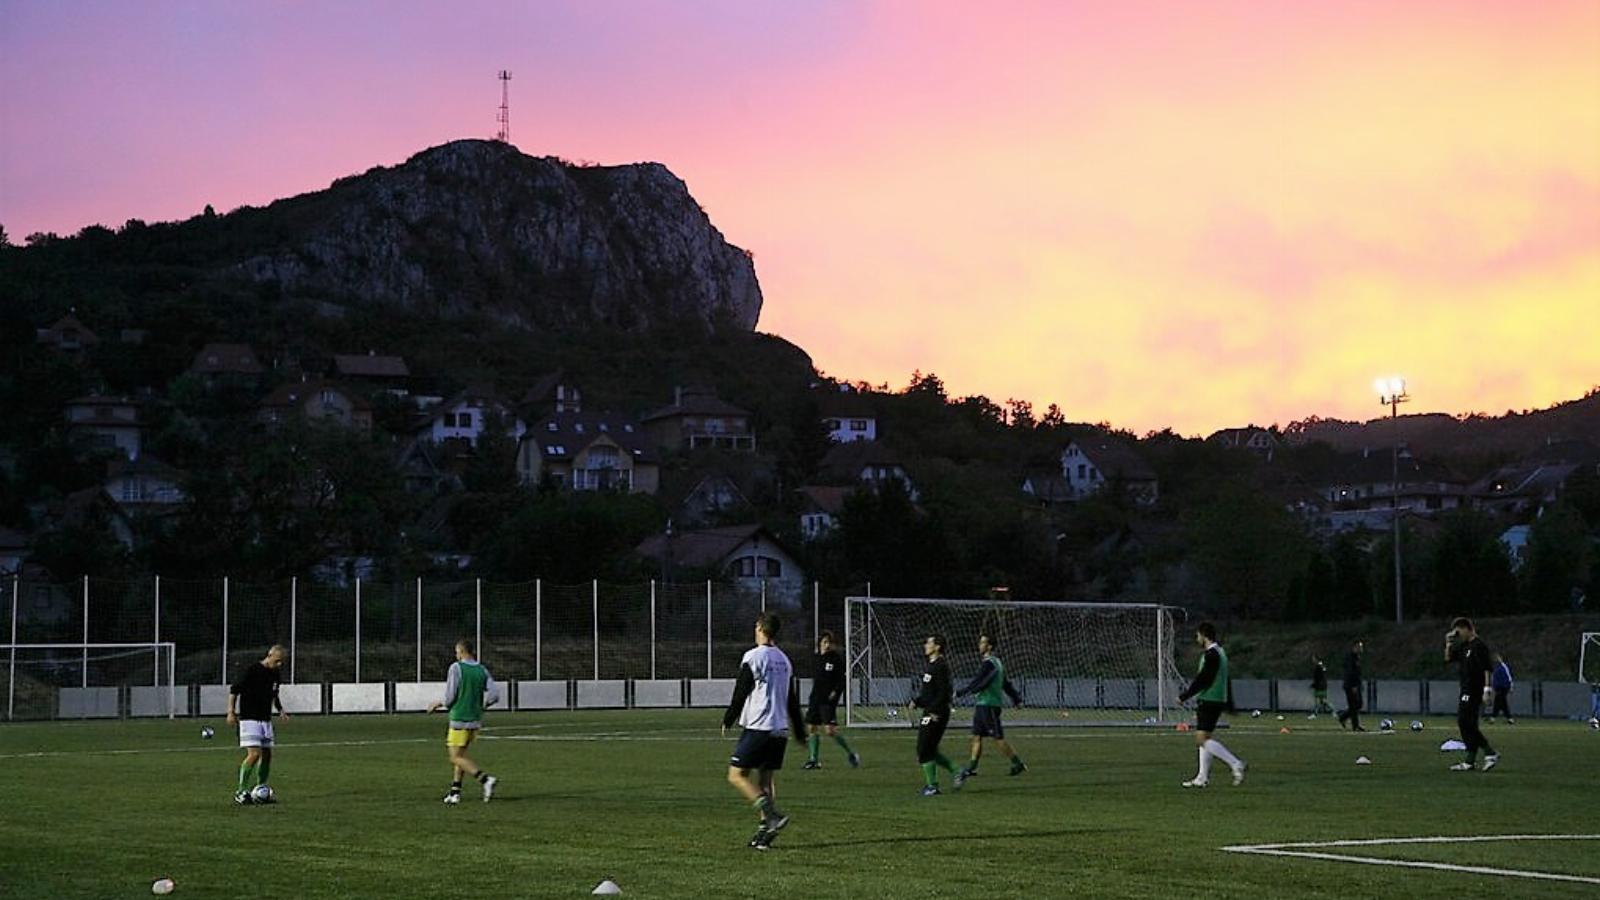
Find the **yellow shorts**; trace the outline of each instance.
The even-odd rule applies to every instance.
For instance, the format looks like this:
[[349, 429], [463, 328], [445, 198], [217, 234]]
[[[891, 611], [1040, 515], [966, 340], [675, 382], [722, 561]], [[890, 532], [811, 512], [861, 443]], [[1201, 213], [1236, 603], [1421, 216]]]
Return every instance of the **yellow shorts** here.
[[446, 742], [447, 747], [467, 747], [474, 739], [478, 729], [463, 729], [451, 728], [448, 730]]

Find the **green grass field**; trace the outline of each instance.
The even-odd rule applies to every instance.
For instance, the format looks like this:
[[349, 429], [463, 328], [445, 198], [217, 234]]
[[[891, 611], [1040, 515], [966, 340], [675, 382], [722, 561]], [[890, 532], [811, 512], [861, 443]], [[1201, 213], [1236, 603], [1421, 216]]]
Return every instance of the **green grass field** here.
[[[838, 747], [825, 745], [822, 771], [802, 772], [803, 748], [792, 744], [778, 795], [795, 820], [770, 854], [745, 849], [754, 818], [723, 780], [731, 741], [718, 737], [716, 710], [495, 715], [473, 755], [502, 781], [495, 801], [447, 807], [439, 802], [448, 781], [440, 719], [420, 716], [298, 717], [279, 724], [273, 778], [279, 805], [238, 809], [230, 800], [239, 752], [221, 722], [200, 720], [0, 725], [0, 897], [145, 897], [156, 877], [175, 878], [178, 898], [484, 898], [585, 896], [602, 878], [614, 878], [628, 897], [1251, 897], [1574, 897], [1600, 894], [1600, 885], [1222, 852], [1224, 845], [1412, 836], [1600, 833], [1600, 734], [1578, 723], [1536, 722], [1487, 728], [1504, 760], [1492, 773], [1448, 773], [1457, 755], [1437, 752], [1454, 724], [1433, 718], [1423, 733], [1353, 735], [1325, 719], [1316, 722], [1243, 719], [1221, 736], [1252, 765], [1247, 785], [1234, 789], [1221, 768], [1203, 792], [1178, 787], [1196, 766], [1192, 736], [1165, 730], [1090, 728], [1015, 729], [1011, 734], [1032, 769], [1014, 780], [994, 758], [961, 794], [921, 799], [910, 730], [859, 730], [852, 734], [866, 766], [850, 771]], [[1351, 855], [1600, 877], [1600, 840], [1517, 843], [1390, 845], [1325, 850]], [[951, 735], [944, 747], [964, 759], [965, 735]], [[218, 728], [215, 741], [199, 739], [204, 723]]]

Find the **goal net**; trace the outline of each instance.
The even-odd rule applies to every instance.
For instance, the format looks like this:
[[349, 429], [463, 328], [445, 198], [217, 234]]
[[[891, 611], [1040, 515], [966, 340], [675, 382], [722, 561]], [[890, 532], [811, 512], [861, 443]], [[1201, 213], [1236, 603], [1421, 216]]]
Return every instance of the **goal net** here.
[[[1176, 632], [1185, 615], [1181, 609], [1157, 604], [1100, 604], [982, 600], [849, 597], [845, 642], [850, 678], [845, 721], [855, 727], [906, 724], [903, 706], [915, 696], [925, 663], [922, 647], [927, 634], [942, 634], [957, 691], [977, 673], [982, 662], [977, 646], [980, 633], [993, 638], [1007, 678], [1024, 696], [1025, 708], [1006, 712], [1007, 725], [1152, 724], [1173, 719], [1183, 683], [1173, 658]], [[973, 697], [957, 698], [953, 721], [970, 720]]]
[[7, 719], [61, 719], [188, 715], [187, 693], [175, 683], [175, 644], [171, 642], [152, 643], [30, 643], [0, 644], [0, 677], [4, 678], [4, 697]]
[[1584, 632], [1581, 636], [1578, 680], [1591, 686], [1600, 687], [1600, 632]]

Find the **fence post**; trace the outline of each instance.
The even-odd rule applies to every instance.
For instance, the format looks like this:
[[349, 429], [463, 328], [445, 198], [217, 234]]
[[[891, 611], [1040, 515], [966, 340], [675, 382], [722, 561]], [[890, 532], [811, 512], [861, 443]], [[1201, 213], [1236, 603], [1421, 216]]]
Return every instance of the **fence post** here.
[[542, 581], [537, 578], [535, 583], [536, 591], [536, 608], [535, 623], [536, 627], [535, 642], [536, 666], [535, 681], [542, 680]]
[[592, 582], [592, 616], [593, 638], [593, 679], [599, 681], [599, 634], [598, 611], [598, 582], [595, 578]]
[[416, 682], [421, 683], [422, 661], [422, 580], [420, 575], [416, 580]]
[[160, 576], [156, 575], [154, 579], [154, 642], [158, 645], [154, 654], [154, 661], [153, 686], [159, 687], [160, 679], [160, 654], [159, 645], [161, 641], [160, 612], [161, 603]]
[[221, 665], [221, 675], [220, 684], [228, 684], [227, 666], [229, 627], [229, 577], [224, 575], [222, 586], [222, 597], [223, 617], [221, 650], [222, 654]]
[[291, 684], [296, 683], [295, 669], [297, 652], [297, 576], [291, 576], [290, 603], [290, 655], [289, 664], [290, 676], [289, 680]]
[[18, 614], [20, 579], [19, 575], [13, 573], [11, 597], [10, 663], [8, 685], [7, 719], [12, 720], [14, 713], [15, 676], [16, 656], [16, 646], [18, 634]]
[[83, 644], [81, 669], [82, 687], [87, 688], [87, 658], [88, 654], [87, 647], [89, 639], [89, 577], [84, 574], [82, 583], [83, 603], [83, 617], [82, 638]]
[[482, 635], [482, 580], [478, 577], [475, 581], [475, 647], [481, 661], [484, 651]]
[[767, 605], [767, 578], [762, 578], [760, 582], [760, 611], [765, 614]]
[[820, 640], [820, 583], [813, 581], [813, 608], [814, 616], [812, 638], [813, 645]]
[[354, 681], [360, 683], [361, 645], [361, 580], [359, 576], [355, 580], [354, 610], [355, 614], [354, 645]]
[[709, 578], [706, 583], [706, 677], [709, 681], [712, 676], [712, 583]]
[[650, 582], [650, 617], [651, 639], [651, 659], [650, 674], [651, 680], [656, 680], [657, 674], [657, 645], [656, 622], [656, 582], [653, 578]]

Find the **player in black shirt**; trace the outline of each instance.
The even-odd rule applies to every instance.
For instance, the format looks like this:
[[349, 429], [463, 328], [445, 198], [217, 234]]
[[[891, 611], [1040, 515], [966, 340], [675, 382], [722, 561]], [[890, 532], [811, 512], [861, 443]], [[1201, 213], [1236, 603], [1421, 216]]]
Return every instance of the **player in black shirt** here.
[[911, 705], [924, 711], [918, 726], [917, 749], [918, 761], [923, 771], [925, 784], [921, 794], [926, 797], [940, 795], [936, 770], [941, 768], [954, 776], [957, 770], [953, 763], [938, 750], [949, 720], [953, 696], [953, 681], [950, 666], [943, 656], [944, 640], [943, 635], [933, 634], [926, 637], [923, 648], [927, 663], [919, 683], [918, 692]]
[[860, 757], [839, 732], [837, 722], [837, 708], [846, 688], [845, 663], [842, 656], [834, 647], [833, 633], [824, 630], [819, 637], [818, 648], [813, 660], [813, 677], [805, 722], [808, 734], [808, 759], [802, 768], [809, 770], [822, 768], [819, 758], [822, 730], [826, 732], [846, 752], [849, 765], [853, 768], [860, 767]]
[[1445, 656], [1446, 662], [1458, 662], [1460, 666], [1460, 690], [1457, 719], [1461, 738], [1466, 747], [1466, 760], [1450, 767], [1455, 771], [1469, 771], [1474, 770], [1478, 749], [1484, 750], [1483, 771], [1488, 771], [1497, 765], [1499, 756], [1490, 745], [1479, 726], [1482, 705], [1492, 694], [1491, 678], [1493, 652], [1477, 634], [1473, 622], [1466, 617], [1458, 617], [1452, 623], [1451, 629], [1446, 635]]
[[271, 766], [274, 737], [271, 719], [274, 707], [282, 718], [288, 718], [278, 694], [282, 667], [288, 652], [282, 645], [273, 645], [263, 659], [240, 670], [229, 690], [226, 720], [229, 727], [238, 727], [240, 747], [245, 749], [245, 757], [240, 767], [234, 803], [245, 805], [252, 803], [252, 788], [267, 784]]
[[1364, 688], [1361, 666], [1361, 656], [1364, 651], [1364, 643], [1359, 639], [1352, 643], [1349, 652], [1345, 655], [1343, 681], [1342, 685], [1346, 698], [1347, 709], [1337, 715], [1342, 728], [1348, 722], [1353, 731], [1361, 732], [1366, 730], [1360, 725], [1360, 713], [1363, 707], [1362, 695]]

